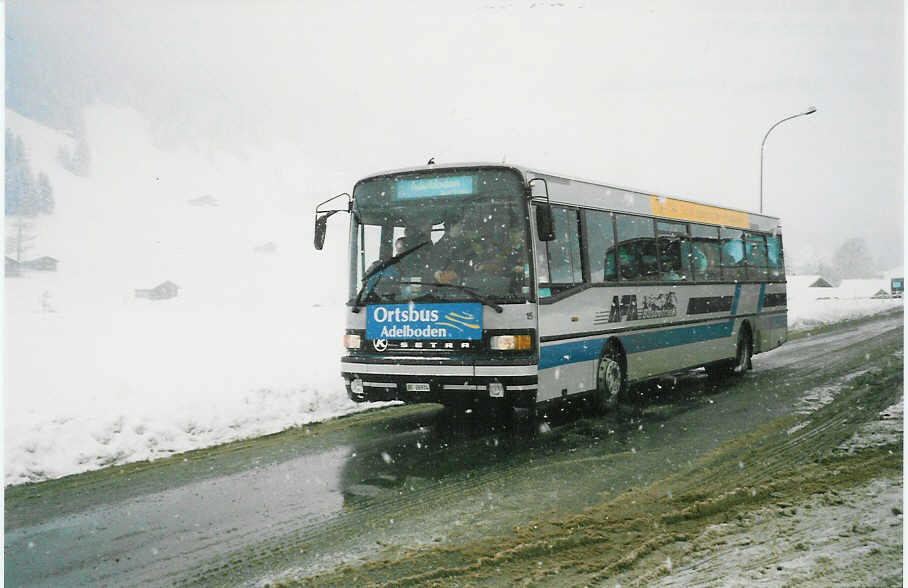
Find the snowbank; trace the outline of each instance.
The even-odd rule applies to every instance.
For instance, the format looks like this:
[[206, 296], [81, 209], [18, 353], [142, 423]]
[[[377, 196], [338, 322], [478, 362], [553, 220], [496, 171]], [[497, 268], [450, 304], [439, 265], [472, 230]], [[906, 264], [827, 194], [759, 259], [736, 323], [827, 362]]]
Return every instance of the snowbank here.
[[869, 294], [865, 297], [857, 297], [850, 292], [847, 297], [832, 297], [838, 288], [821, 288], [791, 287], [791, 282], [787, 291], [788, 309], [788, 322], [789, 330], [796, 331], [832, 323], [864, 317], [902, 307], [904, 303], [902, 298], [880, 299], [872, 299]]
[[7, 312], [6, 379], [5, 383], [6, 445], [5, 480], [7, 484], [51, 478], [110, 465], [160, 457], [183, 451], [280, 431], [294, 426], [319, 421], [366, 408], [347, 400], [339, 374], [340, 337], [343, 323], [343, 307], [304, 307], [281, 314], [236, 311], [218, 308], [186, 311], [176, 300], [156, 302], [135, 300], [109, 311], [49, 312], [41, 308], [40, 292], [55, 289], [46, 275], [7, 285], [7, 306], [26, 308], [27, 312]]

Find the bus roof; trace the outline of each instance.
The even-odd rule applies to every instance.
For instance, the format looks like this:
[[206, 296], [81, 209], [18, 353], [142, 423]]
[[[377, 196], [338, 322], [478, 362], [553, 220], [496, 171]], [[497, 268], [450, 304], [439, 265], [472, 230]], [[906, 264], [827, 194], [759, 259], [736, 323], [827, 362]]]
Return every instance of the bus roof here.
[[[478, 167], [511, 169], [522, 175], [528, 181], [534, 178], [546, 179], [550, 202], [576, 206], [584, 206], [652, 216], [669, 219], [772, 232], [780, 228], [779, 218], [767, 215], [670, 196], [655, 194], [635, 189], [583, 179], [569, 177], [515, 164], [484, 162], [464, 162], [427, 165], [386, 171], [370, 175], [362, 179], [412, 172]], [[535, 187], [533, 197], [537, 198], [546, 195], [540, 183]]]

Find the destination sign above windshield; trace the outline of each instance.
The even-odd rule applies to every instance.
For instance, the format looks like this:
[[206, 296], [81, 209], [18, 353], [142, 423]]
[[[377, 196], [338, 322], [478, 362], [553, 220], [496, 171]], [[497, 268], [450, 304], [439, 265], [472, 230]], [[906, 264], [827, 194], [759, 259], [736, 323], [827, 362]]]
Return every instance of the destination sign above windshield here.
[[396, 188], [396, 199], [405, 200], [450, 196], [469, 195], [474, 194], [474, 175], [461, 175], [460, 176], [434, 177], [398, 181]]

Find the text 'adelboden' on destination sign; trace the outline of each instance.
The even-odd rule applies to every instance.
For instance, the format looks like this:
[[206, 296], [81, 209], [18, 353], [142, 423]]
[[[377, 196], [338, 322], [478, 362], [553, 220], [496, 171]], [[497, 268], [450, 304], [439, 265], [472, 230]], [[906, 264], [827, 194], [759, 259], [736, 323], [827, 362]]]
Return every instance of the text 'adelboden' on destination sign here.
[[423, 339], [442, 340], [474, 340], [482, 338], [482, 306], [478, 303], [438, 303], [434, 304], [402, 304], [368, 305], [366, 319], [366, 339], [415, 340]]
[[408, 180], [403, 180], [398, 183], [396, 193], [396, 198], [402, 200], [437, 197], [442, 196], [468, 195], [474, 193], [474, 176], [457, 176], [437, 177]]

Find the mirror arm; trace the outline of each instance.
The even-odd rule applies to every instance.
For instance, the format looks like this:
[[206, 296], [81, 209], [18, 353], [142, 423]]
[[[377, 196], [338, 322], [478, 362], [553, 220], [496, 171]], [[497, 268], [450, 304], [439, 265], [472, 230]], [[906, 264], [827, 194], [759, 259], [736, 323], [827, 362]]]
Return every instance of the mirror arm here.
[[329, 212], [329, 210], [322, 209], [323, 206], [336, 199], [345, 196], [347, 197], [347, 203], [345, 208], [341, 209], [332, 209], [333, 211], [338, 212], [342, 211], [351, 212], [352, 208], [353, 200], [349, 193], [345, 192], [328, 199], [318, 204], [316, 208], [316, 215], [325, 212]]

